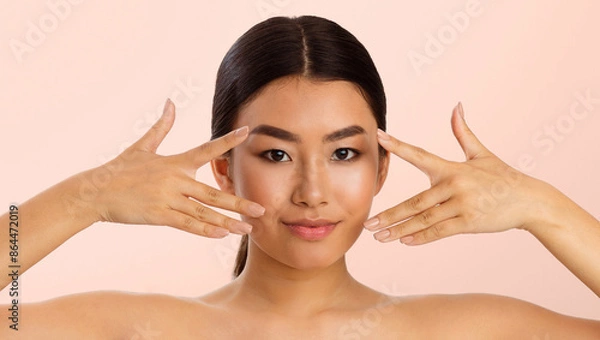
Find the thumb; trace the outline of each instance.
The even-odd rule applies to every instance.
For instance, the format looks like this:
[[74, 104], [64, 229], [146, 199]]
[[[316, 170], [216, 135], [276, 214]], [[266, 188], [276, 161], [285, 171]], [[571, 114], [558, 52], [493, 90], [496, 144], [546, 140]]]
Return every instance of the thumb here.
[[480, 157], [481, 156], [490, 152], [478, 139], [466, 124], [463, 108], [460, 101], [457, 106], [453, 109], [451, 121], [452, 130], [454, 135], [458, 141], [467, 159], [468, 160]]
[[168, 98], [163, 109], [163, 114], [155, 124], [136, 142], [131, 146], [135, 149], [155, 153], [158, 147], [162, 142], [174, 124], [175, 112], [175, 107], [173, 102]]

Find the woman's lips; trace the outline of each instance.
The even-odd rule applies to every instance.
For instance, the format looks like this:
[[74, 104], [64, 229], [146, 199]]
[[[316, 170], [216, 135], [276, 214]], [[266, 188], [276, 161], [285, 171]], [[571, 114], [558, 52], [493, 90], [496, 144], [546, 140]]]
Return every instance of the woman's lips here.
[[299, 220], [301, 221], [286, 222], [282, 223], [291, 231], [291, 233], [295, 236], [304, 240], [311, 241], [316, 241], [321, 240], [327, 237], [333, 230], [337, 224], [337, 222], [335, 222], [324, 220]]

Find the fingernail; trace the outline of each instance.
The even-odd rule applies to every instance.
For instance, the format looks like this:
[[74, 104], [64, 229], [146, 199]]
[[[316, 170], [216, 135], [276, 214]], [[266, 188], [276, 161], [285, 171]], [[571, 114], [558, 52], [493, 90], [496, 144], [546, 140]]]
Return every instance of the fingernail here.
[[379, 241], [382, 241], [386, 239], [390, 236], [391, 233], [388, 229], [384, 230], [375, 234], [374, 235], [375, 239]]
[[258, 204], [254, 203], [253, 203], [249, 205], [248, 210], [248, 211], [252, 217], [258, 217], [262, 216], [265, 212], [265, 208]]
[[459, 100], [458, 106], [457, 104], [459, 113], [460, 114], [463, 120], [465, 120], [465, 115], [462, 105], [462, 104]]
[[243, 126], [245, 127], [237, 128], [239, 129], [235, 130], [234, 135], [236, 137], [241, 137], [247, 135], [248, 131], [248, 126]]
[[390, 136], [387, 133], [380, 129], [378, 129], [377, 133], [379, 138], [386, 141], [389, 140], [390, 140]]
[[221, 238], [226, 236], [229, 234], [229, 230], [225, 229], [226, 228], [217, 227], [212, 231], [211, 236], [218, 238]]
[[252, 226], [250, 224], [240, 221], [235, 221], [234, 226], [235, 229], [245, 234], [247, 234], [251, 233], [252, 230]]
[[379, 219], [377, 218], [372, 218], [372, 219], [365, 221], [363, 224], [365, 228], [371, 230], [378, 226], [379, 222]]
[[171, 102], [170, 98], [167, 98], [167, 99], [164, 105], [163, 112], [166, 112], [169, 106], [170, 101]]
[[400, 241], [401, 243], [406, 244], [410, 244], [414, 239], [414, 237], [412, 236], [407, 236], [400, 239]]

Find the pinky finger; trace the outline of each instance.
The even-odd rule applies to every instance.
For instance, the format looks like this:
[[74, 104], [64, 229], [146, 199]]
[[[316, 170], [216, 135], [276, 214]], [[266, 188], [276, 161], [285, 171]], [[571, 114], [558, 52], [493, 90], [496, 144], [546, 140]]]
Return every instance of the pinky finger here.
[[175, 210], [171, 210], [166, 214], [165, 219], [162, 223], [180, 230], [194, 234], [211, 238], [223, 238], [229, 234], [229, 230], [204, 222], [198, 220], [192, 217], [191, 216]]
[[463, 223], [460, 217], [455, 217], [437, 223], [425, 229], [410, 235], [400, 238], [400, 242], [407, 245], [418, 245], [430, 243], [449, 236], [460, 234]]

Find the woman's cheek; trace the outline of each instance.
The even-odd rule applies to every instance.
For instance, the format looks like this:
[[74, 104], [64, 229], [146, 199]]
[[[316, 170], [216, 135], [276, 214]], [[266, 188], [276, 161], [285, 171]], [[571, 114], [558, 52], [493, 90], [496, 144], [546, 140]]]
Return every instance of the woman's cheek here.
[[261, 204], [268, 204], [272, 199], [280, 190], [282, 182], [280, 181], [281, 171], [269, 164], [263, 164], [265, 162], [255, 161], [253, 162], [249, 162], [248, 166], [240, 174], [240, 180], [235, 183], [236, 187], [236, 193], [245, 198]]
[[374, 194], [374, 190], [376, 181], [376, 169], [366, 163], [340, 170], [339, 169], [330, 177], [335, 181], [332, 186], [335, 191], [335, 195], [336, 199], [343, 209], [350, 214], [355, 215], [360, 212], [361, 215], [367, 214], [370, 209]]
[[[271, 224], [277, 221], [277, 217], [282, 209], [282, 205], [287, 201], [285, 196], [288, 191], [285, 185], [289, 181], [284, 169], [278, 168], [270, 164], [265, 164], [265, 162], [256, 161], [245, 163], [245, 168], [236, 175], [238, 175], [234, 181], [236, 195], [260, 204], [266, 209], [265, 214], [258, 219], [262, 224], [266, 223]], [[252, 221], [257, 222], [256, 219], [247, 219], [253, 225]]]

